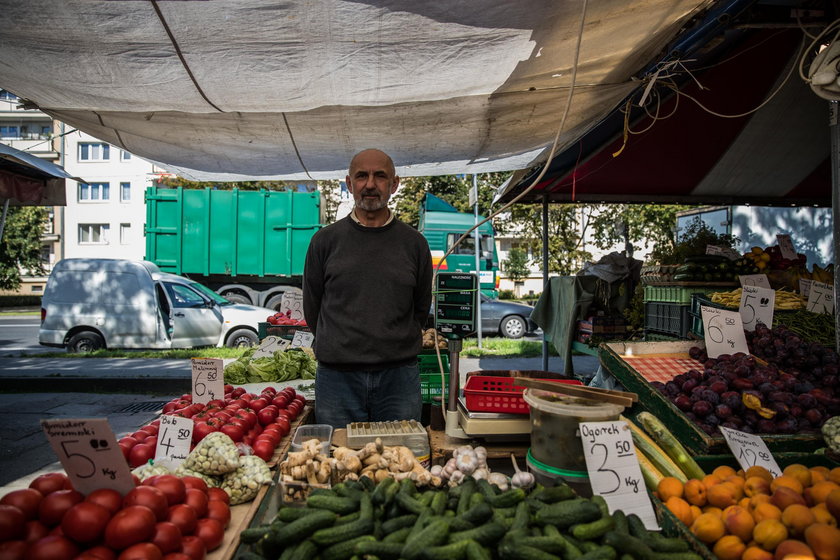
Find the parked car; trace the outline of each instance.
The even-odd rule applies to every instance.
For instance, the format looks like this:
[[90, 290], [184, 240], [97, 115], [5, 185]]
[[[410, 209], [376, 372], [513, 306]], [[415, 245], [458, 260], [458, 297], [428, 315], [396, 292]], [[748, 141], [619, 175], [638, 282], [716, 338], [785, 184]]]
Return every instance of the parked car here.
[[[482, 334], [489, 334], [500, 335], [507, 338], [516, 339], [521, 338], [526, 334], [536, 331], [538, 327], [534, 321], [530, 318], [533, 307], [529, 305], [514, 302], [492, 299], [480, 293], [480, 307], [482, 330]], [[435, 323], [434, 316], [434, 307], [432, 307], [426, 327], [433, 327]]]
[[256, 344], [258, 340], [258, 324], [275, 312], [271, 309], [231, 303], [202, 285], [183, 277], [162, 272], [152, 262], [117, 259], [65, 259], [56, 264], [48, 280], [42, 300], [39, 342], [43, 346], [64, 347], [71, 352], [85, 352], [105, 348], [187, 348], [201, 346], [240, 346]]

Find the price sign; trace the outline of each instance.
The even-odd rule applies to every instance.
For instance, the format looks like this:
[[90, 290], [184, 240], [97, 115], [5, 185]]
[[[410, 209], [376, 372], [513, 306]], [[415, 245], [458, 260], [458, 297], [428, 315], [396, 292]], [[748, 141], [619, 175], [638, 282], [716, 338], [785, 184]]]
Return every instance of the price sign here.
[[834, 295], [834, 289], [832, 285], [820, 282], [812, 281], [808, 297], [806, 310], [816, 313], [824, 313], [833, 314], [835, 310]]
[[271, 357], [277, 351], [283, 351], [289, 347], [291, 343], [287, 340], [274, 335], [265, 337], [257, 349], [252, 356], [252, 359], [263, 357]]
[[792, 240], [790, 235], [786, 234], [777, 234], [777, 240], [780, 250], [782, 257], [788, 259], [792, 260], [796, 260], [798, 256], [793, 244]]
[[282, 296], [279, 312], [292, 319], [300, 320], [304, 319], [302, 299], [302, 294], [298, 292], [284, 292]]
[[300, 330], [295, 332], [294, 336], [291, 343], [291, 348], [311, 348], [314, 340], [314, 336], [311, 332], [301, 331]]
[[772, 326], [775, 301], [775, 290], [762, 287], [746, 285], [742, 287], [742, 295], [739, 309], [744, 330], [754, 331], [757, 323], [762, 323], [767, 326]]
[[116, 440], [107, 420], [103, 419], [61, 419], [41, 420], [41, 426], [52, 448], [58, 457], [74, 488], [83, 494], [87, 494], [99, 488], [108, 488], [116, 490], [124, 495], [135, 487], [129, 467]]
[[701, 313], [704, 329], [704, 335], [707, 352], [710, 358], [716, 358], [722, 354], [733, 354], [738, 352], [749, 353], [741, 317], [739, 312], [720, 309], [705, 306], [701, 306]]
[[179, 466], [189, 455], [194, 423], [192, 419], [165, 414], [160, 416], [160, 421], [158, 439], [156, 446], [155, 459], [166, 459]]
[[706, 250], [706, 255], [715, 255], [727, 257], [731, 260], [736, 260], [742, 257], [742, 255], [733, 249], [728, 247], [722, 247], [711, 245], [707, 245]]
[[719, 427], [733, 454], [736, 458], [740, 466], [745, 470], [752, 466], [761, 466], [765, 468], [772, 474], [774, 478], [782, 474], [782, 472], [763, 440], [757, 436], [721, 426]]
[[609, 421], [605, 422], [584, 422], [579, 424], [585, 459], [593, 493], [600, 495], [605, 499], [611, 512], [622, 509], [626, 514], [635, 513], [641, 518], [648, 529], [655, 530], [659, 529], [651, 502], [648, 498], [631, 435], [630, 430], [625, 421]]
[[192, 401], [195, 403], [206, 403], [212, 400], [223, 398], [224, 392], [223, 369], [223, 360], [210, 358], [191, 358], [192, 378]]
[[814, 280], [809, 279], [805, 279], [799, 278], [799, 284], [800, 292], [801, 296], [807, 300], [810, 295], [810, 291], [813, 281]]
[[756, 286], [771, 289], [771, 286], [767, 277], [766, 274], [752, 274], [750, 275], [743, 275], [739, 276], [741, 286]]

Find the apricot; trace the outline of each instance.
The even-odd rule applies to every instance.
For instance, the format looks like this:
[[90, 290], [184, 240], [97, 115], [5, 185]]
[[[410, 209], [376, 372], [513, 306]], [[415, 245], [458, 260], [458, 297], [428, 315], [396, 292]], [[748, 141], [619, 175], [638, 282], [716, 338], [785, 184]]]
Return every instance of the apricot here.
[[771, 502], [783, 511], [791, 505], [796, 504], [806, 505], [805, 500], [801, 494], [785, 486], [780, 486], [775, 489], [771, 497]]
[[745, 472], [744, 477], [745, 479], [753, 477], [757, 477], [762, 478], [769, 483], [774, 479], [773, 475], [765, 467], [756, 465], [748, 468]]
[[711, 505], [722, 509], [737, 503], [739, 491], [731, 482], [720, 482], [707, 489], [707, 502]]
[[756, 523], [760, 522], [766, 519], [770, 519], [781, 520], [782, 516], [782, 511], [774, 505], [769, 503], [763, 503], [756, 506], [752, 513], [753, 518]]
[[711, 487], [722, 482], [724, 480], [716, 475], [711, 473], [703, 477], [702, 481], [704, 485], [707, 490]]
[[703, 513], [691, 524], [690, 529], [693, 534], [700, 540], [707, 544], [713, 543], [724, 536], [726, 530], [723, 522], [719, 516], [712, 513]]
[[752, 515], [745, 509], [738, 505], [727, 508], [723, 513], [723, 522], [728, 532], [736, 536], [743, 542], [749, 541], [751, 537], [756, 523]]
[[830, 469], [824, 466], [817, 466], [809, 468], [811, 472], [812, 478], [812, 485], [819, 481], [829, 480]]
[[782, 560], [785, 558], [792, 560], [792, 557], [803, 560], [809, 558], [814, 559], [815, 555], [808, 545], [799, 540], [791, 539], [780, 542], [775, 551], [774, 560]]
[[753, 476], [746, 479], [744, 483], [744, 492], [746, 496], [751, 497], [757, 494], [764, 494], [771, 495], [770, 482], [763, 478], [758, 476]]
[[792, 476], [783, 474], [775, 478], [770, 484], [771, 492], [775, 492], [779, 487], [787, 487], [801, 495], [804, 490], [803, 484], [796, 478]]
[[733, 475], [724, 479], [724, 482], [730, 483], [735, 487], [737, 491], [736, 496], [736, 500], [740, 500], [744, 495], [744, 491], [745, 479], [737, 475]]
[[826, 524], [819, 523], [815, 523], [805, 529], [804, 533], [806, 542], [819, 560], [840, 560], [840, 529]]
[[702, 481], [697, 479], [689, 479], [684, 486], [684, 499], [691, 505], [702, 507], [707, 504], [706, 488]]
[[708, 505], [702, 508], [702, 513], [707, 513], [712, 514], [716, 516], [721, 519], [722, 519], [722, 509], [714, 506], [713, 506]]
[[840, 523], [840, 490], [834, 490], [829, 493], [826, 498], [825, 503], [826, 507], [833, 517]]
[[746, 548], [746, 546], [740, 538], [734, 535], [725, 535], [715, 542], [712, 550], [715, 556], [720, 560], [740, 560]]
[[768, 551], [774, 551], [777, 545], [788, 538], [788, 531], [784, 524], [779, 520], [771, 519], [766, 519], [756, 524], [753, 533], [753, 538], [758, 546]]
[[656, 492], [659, 498], [664, 504], [670, 497], [674, 496], [679, 498], [683, 498], [684, 490], [684, 485], [678, 478], [667, 476], [661, 479], [657, 486]]
[[736, 470], [732, 467], [727, 465], [721, 465], [712, 470], [712, 474], [723, 480], [727, 479], [726, 478], [737, 474]]
[[773, 560], [774, 558], [773, 554], [765, 550], [754, 544], [748, 545], [741, 558], [741, 560]]
[[783, 476], [789, 476], [797, 480], [801, 484], [803, 488], [810, 486], [812, 483], [812, 478], [810, 469], [802, 464], [795, 463], [789, 465], [783, 469]]
[[805, 489], [804, 494], [806, 501], [809, 505], [814, 505], [825, 502], [830, 493], [835, 490], [840, 490], [840, 485], [831, 481], [821, 481]]
[[699, 506], [694, 505], [690, 505], [691, 519], [692, 524], [702, 513], [703, 513]]
[[840, 467], [834, 467], [829, 471], [828, 475], [828, 479], [833, 482], [840, 484]]
[[689, 527], [692, 523], [692, 516], [689, 504], [681, 498], [672, 495], [665, 503], [665, 506], [684, 524]]
[[765, 503], [772, 504], [772, 496], [764, 494], [759, 494], [750, 498], [750, 509], [755, 509], [759, 505]]
[[820, 503], [810, 508], [815, 517], [817, 523], [824, 523], [833, 526], [837, 526], [837, 520], [829, 511], [825, 503]]
[[789, 534], [793, 537], [800, 537], [808, 526], [816, 522], [816, 519], [813, 513], [806, 505], [797, 504], [793, 504], [783, 510], [781, 521], [787, 527]]

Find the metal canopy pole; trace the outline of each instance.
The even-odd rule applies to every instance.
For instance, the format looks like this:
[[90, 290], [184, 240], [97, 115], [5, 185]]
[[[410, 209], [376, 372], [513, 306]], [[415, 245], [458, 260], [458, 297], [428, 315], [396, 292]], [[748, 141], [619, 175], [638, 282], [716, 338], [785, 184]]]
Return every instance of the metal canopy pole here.
[[[544, 193], [542, 207], [542, 259], [543, 281], [543, 294], [547, 289], [549, 280], [548, 261], [549, 254], [548, 251], [548, 195]], [[543, 330], [542, 353], [542, 371], [548, 371], [548, 363], [549, 359], [548, 350], [548, 343], [545, 332]]]
[[840, 128], [838, 124], [838, 101], [829, 101], [831, 147], [832, 189], [832, 222], [835, 266], [834, 271], [835, 331], [835, 348], [840, 353], [840, 314], [837, 309], [838, 286], [840, 286], [840, 267], [837, 262], [840, 251]]
[[[475, 307], [476, 321], [477, 348], [482, 349], [482, 328], [481, 305], [481, 267], [480, 265], [481, 237], [478, 226], [474, 231], [475, 265], [478, 282], [478, 290]], [[474, 224], [477, 226], [479, 222], [478, 189], [477, 174], [473, 174], [473, 191], [475, 199], [474, 204]]]

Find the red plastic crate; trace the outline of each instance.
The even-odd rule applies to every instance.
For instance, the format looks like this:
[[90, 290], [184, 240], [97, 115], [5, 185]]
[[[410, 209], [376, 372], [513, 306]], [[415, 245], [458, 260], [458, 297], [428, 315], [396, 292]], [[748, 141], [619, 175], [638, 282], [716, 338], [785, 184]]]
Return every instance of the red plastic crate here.
[[[467, 409], [472, 412], [490, 412], [516, 414], [530, 414], [530, 409], [522, 395], [524, 387], [514, 385], [515, 377], [471, 375], [467, 380], [464, 390]], [[581, 381], [569, 379], [543, 379], [547, 381], [573, 385], [582, 385]]]

